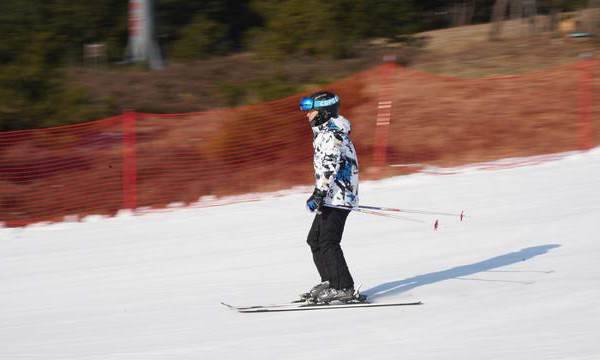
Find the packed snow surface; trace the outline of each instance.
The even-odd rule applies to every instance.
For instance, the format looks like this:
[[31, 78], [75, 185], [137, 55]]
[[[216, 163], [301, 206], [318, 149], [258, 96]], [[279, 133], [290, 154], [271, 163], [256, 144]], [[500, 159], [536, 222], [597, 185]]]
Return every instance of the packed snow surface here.
[[[138, 216], [124, 215], [114, 218], [89, 217], [83, 221], [0, 229], [0, 360], [41, 359], [123, 360], [128, 359], [411, 359], [600, 359], [600, 237], [597, 232], [600, 216], [600, 150], [586, 152], [570, 154], [563, 159], [517, 168], [489, 170], [463, 168], [459, 173], [443, 176], [424, 173], [361, 184], [361, 204], [469, 214], [462, 222], [457, 217], [410, 214], [395, 214], [419, 220], [423, 223], [355, 213], [349, 216], [342, 245], [353, 276], [373, 301], [422, 300], [421, 306], [349, 309], [279, 313], [240, 314], [220, 305], [221, 301], [240, 306], [290, 301], [319, 280], [305, 239], [313, 217], [303, 207], [308, 193], [297, 193], [250, 202], [214, 207], [173, 209]], [[434, 219], [439, 219], [439, 231], [433, 231]]]

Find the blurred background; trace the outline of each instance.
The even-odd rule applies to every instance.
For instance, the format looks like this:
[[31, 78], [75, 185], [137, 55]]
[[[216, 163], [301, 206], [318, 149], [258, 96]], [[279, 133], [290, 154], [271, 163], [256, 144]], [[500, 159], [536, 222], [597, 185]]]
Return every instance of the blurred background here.
[[[197, 1], [175, 0], [154, 0], [155, 37], [166, 66], [159, 72], [150, 72], [144, 63], [136, 65], [124, 63], [129, 35], [129, 9], [127, 0], [95, 0], [79, 2], [64, 0], [3, 0], [0, 6], [0, 125], [1, 131], [70, 124], [118, 114], [125, 109], [161, 113], [186, 112], [272, 100], [313, 88], [315, 84], [325, 84], [371, 67], [379, 62], [381, 53], [395, 52], [399, 63], [434, 73], [473, 77], [517, 74], [577, 60], [577, 53], [597, 47], [595, 40], [583, 45], [564, 39], [560, 32], [591, 32], [596, 29], [598, 19], [595, 13], [585, 14], [584, 10], [595, 7], [598, 2], [585, 0], [472, 0], [468, 1], [412, 0], [375, 1], [361, 0], [287, 0]], [[448, 32], [428, 31], [488, 23], [494, 19], [525, 19], [497, 26], [494, 35], [488, 28], [468, 27]]]
[[205, 197], [274, 190], [311, 183], [311, 134], [296, 104], [300, 95], [325, 88], [338, 92], [342, 99], [341, 113], [350, 118], [365, 180], [417, 171], [424, 166], [454, 166], [472, 162], [590, 148], [598, 143], [595, 106], [597, 32], [600, 21], [600, 0], [468, 0], [464, 1], [414, 0], [293, 0], [199, 1], [177, 0], [105, 0], [73, 1], [3, 0], [0, 4], [0, 162], [0, 221], [18, 224], [76, 214], [113, 213], [122, 208], [166, 206], [172, 202], [191, 203]]

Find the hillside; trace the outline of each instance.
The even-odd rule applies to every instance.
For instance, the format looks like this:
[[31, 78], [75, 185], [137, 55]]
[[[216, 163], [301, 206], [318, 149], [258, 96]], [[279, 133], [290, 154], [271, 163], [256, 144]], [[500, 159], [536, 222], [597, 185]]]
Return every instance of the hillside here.
[[240, 54], [187, 63], [173, 63], [162, 70], [149, 72], [140, 68], [106, 69], [100, 68], [71, 68], [71, 84], [87, 90], [97, 104], [106, 104], [117, 113], [127, 108], [143, 112], [176, 113], [208, 110], [216, 107], [231, 106], [272, 100], [314, 89], [320, 86], [370, 68], [380, 63], [383, 54], [395, 53], [399, 63], [427, 73], [464, 77], [487, 77], [522, 74], [529, 72], [575, 62], [581, 53], [588, 52], [596, 53], [600, 45], [593, 39], [573, 39], [564, 35], [554, 36], [546, 32], [530, 36], [525, 25], [517, 21], [507, 21], [501, 41], [488, 41], [489, 24], [467, 26], [426, 32], [414, 35], [417, 41], [393, 41], [382, 39], [356, 45], [354, 58], [347, 59], [317, 59], [309, 57], [295, 58], [285, 62], [276, 62], [259, 58], [249, 53]]
[[[591, 50], [594, 44], [591, 40], [557, 39], [557, 56], [534, 62], [528, 60], [544, 57], [541, 50], [530, 57], [519, 57], [529, 39], [515, 38], [498, 41], [512, 51], [486, 58], [496, 66], [487, 69], [484, 59], [469, 68], [456, 59], [467, 54], [454, 41], [468, 34], [483, 44], [484, 25], [438, 32], [425, 50], [378, 44], [378, 54], [341, 61], [300, 59], [274, 70], [264, 62], [256, 62], [248, 54], [205, 62], [193, 72], [184, 73], [189, 65], [174, 65], [158, 72], [114, 70], [107, 72], [85, 69], [80, 75], [92, 76], [85, 83], [100, 83], [117, 94], [112, 99], [123, 104], [139, 103], [125, 108], [159, 113], [164, 105], [169, 113], [204, 109], [209, 111], [170, 116], [139, 114], [134, 116], [135, 152], [123, 152], [130, 139], [120, 117], [63, 128], [16, 133], [0, 133], [0, 190], [0, 217], [11, 226], [75, 215], [114, 214], [124, 207], [163, 207], [175, 202], [190, 204], [205, 196], [223, 196], [277, 190], [310, 183], [310, 130], [297, 107], [298, 92], [322, 86], [315, 79], [370, 68], [326, 86], [342, 97], [342, 114], [352, 120], [352, 136], [360, 159], [362, 180], [415, 172], [425, 166], [453, 166], [517, 156], [527, 156], [590, 148], [598, 144], [600, 129], [597, 125], [594, 90], [598, 61], [573, 62], [573, 53]], [[507, 64], [521, 63], [524, 67], [545, 64], [551, 67], [517, 76], [492, 79], [457, 78], [422, 72], [427, 67], [443, 72], [454, 67], [462, 69], [464, 78], [476, 72], [495, 70], [490, 76], [518, 73], [517, 66], [500, 66], [501, 61]], [[386, 142], [378, 131], [377, 112], [384, 76], [392, 86], [390, 124], [385, 129]], [[412, 67], [374, 66], [387, 49], [416, 59]], [[233, 102], [257, 102], [264, 97], [277, 97], [276, 101], [249, 106], [225, 107]], [[387, 156], [383, 168], [378, 162], [381, 148]], [[132, 182], [131, 187], [124, 188], [125, 178]], [[278, 98], [290, 91], [294, 96]], [[49, 195], [47, 188], [58, 189]], [[557, 67], [563, 61], [571, 63]]]
[[[578, 61], [581, 54], [588, 52], [594, 54], [598, 52], [600, 43], [594, 38], [570, 38], [567, 32], [554, 34], [542, 31], [536, 34], [529, 33], [529, 24], [519, 21], [505, 21], [503, 28], [503, 34], [500, 40], [489, 41], [490, 24], [483, 24], [453, 28], [421, 33], [420, 35], [428, 39], [426, 48], [414, 58], [411, 66], [424, 72], [442, 75], [472, 78], [518, 75], [541, 70], [548, 69]], [[543, 29], [545, 25], [545, 17], [538, 17], [538, 27]]]

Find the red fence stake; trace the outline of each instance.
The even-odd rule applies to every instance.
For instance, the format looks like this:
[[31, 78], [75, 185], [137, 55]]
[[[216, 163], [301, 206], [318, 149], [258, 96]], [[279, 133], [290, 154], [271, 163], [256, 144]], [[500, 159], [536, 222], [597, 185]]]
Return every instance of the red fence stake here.
[[136, 117], [137, 117], [135, 112], [127, 112], [122, 116], [123, 122], [123, 173], [122, 177], [123, 189], [123, 208], [128, 209], [135, 209], [136, 207], [137, 180], [136, 175], [137, 170], [136, 167]]

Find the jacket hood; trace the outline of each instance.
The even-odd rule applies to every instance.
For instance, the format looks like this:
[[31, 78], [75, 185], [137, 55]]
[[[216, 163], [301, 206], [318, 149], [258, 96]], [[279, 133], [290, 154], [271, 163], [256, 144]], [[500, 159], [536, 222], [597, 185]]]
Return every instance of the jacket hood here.
[[336, 118], [331, 118], [326, 122], [316, 127], [313, 127], [313, 130], [321, 131], [326, 129], [334, 131], [340, 131], [346, 134], [349, 134], [351, 130], [351, 124], [347, 119], [340, 115], [339, 114]]

